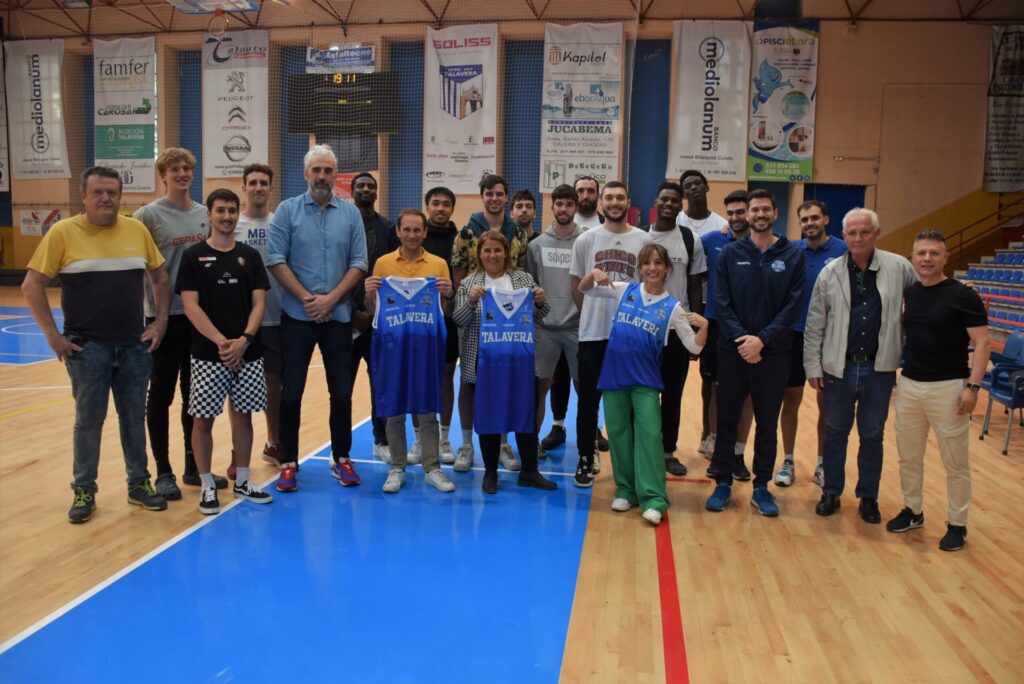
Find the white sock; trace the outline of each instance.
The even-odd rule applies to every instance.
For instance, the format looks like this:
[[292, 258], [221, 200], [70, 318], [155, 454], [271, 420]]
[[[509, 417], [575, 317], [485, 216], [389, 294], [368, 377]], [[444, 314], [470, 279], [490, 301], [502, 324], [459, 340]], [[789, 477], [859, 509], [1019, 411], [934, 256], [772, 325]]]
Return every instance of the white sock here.
[[746, 444], [737, 442], [736, 441], [734, 449], [734, 455], [743, 455], [744, 453]]
[[462, 429], [462, 443], [472, 446], [473, 433], [473, 429]]
[[215, 484], [212, 472], [206, 473], [200, 473], [201, 484], [204, 489], [215, 489]]
[[441, 441], [449, 441], [449, 436], [450, 426], [445, 426], [440, 426], [440, 431], [439, 435]]
[[785, 454], [784, 458], [784, 462], [794, 463], [794, 455], [792, 454]]
[[823, 457], [820, 455], [818, 455], [817, 460], [817, 465], [823, 465]]
[[500, 441], [500, 442], [502, 446], [507, 446], [508, 442], [507, 434], [502, 434]]
[[553, 426], [555, 426], [562, 427], [564, 430], [565, 424], [565, 423], [564, 419], [560, 420], [553, 420]]
[[419, 427], [414, 426], [414, 442], [419, 442], [420, 440], [420, 432], [421, 428]]
[[237, 467], [236, 474], [236, 482], [238, 486], [244, 485], [249, 479], [249, 467]]

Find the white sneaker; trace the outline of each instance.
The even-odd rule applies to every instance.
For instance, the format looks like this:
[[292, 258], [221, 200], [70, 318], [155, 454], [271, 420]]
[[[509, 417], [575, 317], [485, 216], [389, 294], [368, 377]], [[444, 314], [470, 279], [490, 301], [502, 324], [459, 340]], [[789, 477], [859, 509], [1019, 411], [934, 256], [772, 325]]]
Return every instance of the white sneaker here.
[[454, 464], [454, 470], [458, 472], [466, 472], [472, 469], [475, 456], [475, 450], [471, 443], [460, 445]]
[[812, 480], [818, 486], [823, 488], [825, 483], [825, 478], [824, 474], [823, 463], [819, 462], [816, 467], [813, 475]]
[[515, 454], [510, 444], [501, 444], [499, 458], [500, 464], [508, 470], [513, 472], [521, 470], [521, 464]]
[[625, 512], [631, 509], [634, 505], [624, 498], [615, 498], [611, 505], [612, 510], [618, 512]]
[[448, 439], [440, 440], [439, 449], [439, 459], [442, 464], [453, 464], [455, 461], [455, 455], [452, 449], [451, 443]]
[[426, 483], [438, 490], [442, 492], [451, 492], [455, 490], [455, 485], [447, 477], [439, 467], [426, 474], [425, 479]]
[[405, 475], [405, 471], [397, 469], [394, 469], [389, 472], [385, 482], [381, 490], [386, 493], [396, 493], [400, 490], [404, 483]]
[[388, 445], [382, 444], [375, 444], [373, 448], [373, 453], [374, 457], [379, 459], [382, 463], [390, 465], [392, 461], [391, 457], [390, 448]]
[[600, 473], [601, 469], [600, 452], [595, 449], [593, 460], [592, 472], [596, 475], [596, 474]]
[[643, 512], [642, 517], [650, 523], [655, 526], [659, 525], [662, 519], [662, 513], [655, 509], [648, 509]]
[[775, 477], [775, 483], [779, 486], [788, 486], [792, 485], [795, 479], [795, 465], [793, 461], [785, 460], [782, 466]]
[[415, 440], [407, 455], [407, 463], [410, 465], [417, 465], [421, 463], [422, 459], [422, 445], [419, 440]]
[[716, 438], [716, 434], [710, 434], [701, 440], [701, 444], [698, 448], [698, 452], [703, 453], [706, 459], [711, 460], [714, 450]]

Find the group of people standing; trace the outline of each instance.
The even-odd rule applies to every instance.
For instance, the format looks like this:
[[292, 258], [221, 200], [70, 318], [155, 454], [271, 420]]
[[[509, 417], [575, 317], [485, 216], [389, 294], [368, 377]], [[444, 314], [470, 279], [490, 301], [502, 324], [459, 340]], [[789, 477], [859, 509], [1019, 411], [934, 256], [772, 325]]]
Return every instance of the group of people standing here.
[[[94, 512], [100, 434], [111, 389], [118, 409], [130, 502], [157, 511], [183, 496], [169, 459], [168, 421], [176, 386], [181, 388], [185, 462], [181, 481], [198, 487], [201, 512], [219, 512], [218, 492], [234, 478], [233, 495], [261, 504], [272, 500], [249, 481], [253, 413], [265, 410], [268, 438], [261, 457], [281, 470], [275, 489], [290, 493], [298, 488], [301, 403], [313, 350], [319, 348], [327, 381], [333, 476], [345, 487], [361, 484], [351, 459], [351, 396], [360, 360], [366, 362], [370, 376], [375, 456], [391, 466], [382, 491], [399, 492], [409, 465], [422, 464], [426, 483], [444, 493], [456, 488], [440, 465], [465, 473], [474, 463], [473, 431], [480, 437], [484, 493], [497, 493], [499, 465], [518, 473], [518, 485], [550, 490], [558, 486], [539, 472], [539, 461], [563, 442], [570, 382], [577, 391], [575, 486], [591, 487], [600, 468], [599, 406], [603, 397], [615, 484], [614, 511], [640, 507], [643, 518], [656, 526], [669, 506], [664, 477], [688, 473], [676, 455], [683, 389], [691, 359], [699, 355], [703, 405], [702, 445], [715, 486], [705, 508], [721, 512], [731, 500], [733, 481], [751, 479], [742, 453], [755, 423], [752, 504], [765, 517], [780, 513], [768, 486], [794, 484], [797, 416], [806, 382], [818, 393], [818, 457], [813, 480], [824, 489], [815, 511], [822, 516], [837, 512], [844, 487], [846, 442], [856, 419], [860, 441], [857, 493], [865, 522], [881, 522], [877, 501], [882, 459], [882, 433], [902, 349], [905, 366], [899, 385], [896, 422], [905, 508], [887, 527], [896, 533], [922, 526], [921, 467], [927, 429], [935, 429], [949, 477], [949, 530], [940, 547], [963, 547], [970, 494], [966, 425], [988, 357], [984, 309], [974, 291], [944, 277], [945, 243], [938, 230], [919, 234], [911, 261], [876, 248], [878, 217], [872, 210], [854, 209], [843, 218], [843, 240], [827, 235], [828, 212], [823, 202], [807, 201], [797, 211], [805, 238], [794, 243], [773, 232], [778, 213], [771, 193], [735, 191], [724, 199], [725, 218], [708, 208], [708, 181], [694, 170], [658, 187], [655, 223], [639, 228], [628, 224], [630, 196], [624, 183], [583, 177], [550, 193], [553, 223], [542, 232], [532, 230], [538, 202], [528, 190], [510, 197], [506, 180], [492, 173], [480, 181], [482, 207], [460, 231], [451, 220], [457, 197], [445, 187], [432, 188], [424, 197], [426, 212], [405, 208], [393, 223], [376, 211], [377, 179], [365, 172], [351, 180], [352, 204], [334, 197], [338, 160], [328, 146], [316, 145], [303, 160], [308, 191], [270, 210], [274, 172], [262, 163], [244, 168], [241, 199], [229, 189], [214, 190], [202, 206], [188, 196], [196, 161], [186, 149], [170, 148], [156, 159], [165, 195], [128, 218], [119, 214], [121, 179], [111, 170], [93, 166], [82, 175], [83, 214], [55, 224], [32, 259], [22, 290], [48, 342], [68, 370], [76, 405], [72, 522], [86, 522]], [[212, 425], [228, 398], [233, 453], [226, 478], [212, 473]], [[43, 288], [60, 275], [65, 330], [58, 332]], [[456, 453], [450, 439], [456, 361], [461, 363], [458, 397], [462, 443]], [[157, 477], [150, 483], [142, 422], [147, 426]], [[779, 414], [785, 458], [775, 473]], [[553, 428], [539, 439], [550, 393]], [[406, 416], [413, 415], [414, 442], [407, 444]], [[519, 456], [506, 441], [513, 432]]]

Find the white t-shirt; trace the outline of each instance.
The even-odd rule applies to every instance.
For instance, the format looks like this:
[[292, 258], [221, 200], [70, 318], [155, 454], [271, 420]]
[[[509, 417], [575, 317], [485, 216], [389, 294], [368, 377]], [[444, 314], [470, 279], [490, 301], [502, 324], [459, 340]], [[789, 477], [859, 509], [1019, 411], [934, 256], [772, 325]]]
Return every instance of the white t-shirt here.
[[[686, 349], [695, 355], [700, 354], [704, 346], [695, 343], [695, 334], [686, 317], [686, 312], [678, 302], [672, 312], [663, 342], [663, 346], [668, 344], [668, 335], [670, 331], [674, 330]], [[597, 286], [584, 293], [585, 295], [614, 301], [616, 308], [630, 283], [613, 282], [611, 287], [603, 286]], [[642, 283], [640, 289], [645, 307], [670, 295], [667, 290], [659, 295], [650, 295]]]
[[[603, 225], [599, 228], [588, 230], [574, 242], [570, 275], [581, 278], [595, 268], [600, 268], [615, 282], [628, 282], [636, 280], [638, 272], [638, 255], [641, 248], [651, 241], [649, 234], [631, 225], [626, 233], [612, 233]], [[613, 315], [617, 305], [615, 301], [594, 297], [584, 299], [580, 318], [579, 341], [597, 341], [609, 339]]]
[[681, 211], [677, 216], [675, 224], [689, 227], [694, 233], [698, 239], [708, 233], [716, 230], [723, 231], [728, 225], [728, 221], [717, 213], [711, 212], [709, 216], [704, 219], [693, 219], [686, 215], [685, 211]]
[[[267, 252], [268, 228], [274, 213], [270, 213], [267, 217], [259, 219], [252, 219], [241, 213], [236, 227], [235, 236], [236, 241], [249, 245], [258, 251], [266, 264]], [[281, 314], [281, 286], [268, 270], [268, 277], [271, 287], [266, 294], [264, 315], [262, 325], [267, 326], [276, 326], [280, 324]]]
[[496, 279], [494, 279], [485, 274], [485, 289], [498, 289], [508, 291], [512, 291], [513, 289], [510, 277], [506, 272], [505, 274]]
[[684, 239], [679, 228], [675, 227], [668, 231], [658, 231], [652, 226], [649, 234], [653, 242], [662, 245], [667, 251], [672, 262], [672, 268], [666, 282], [666, 290], [677, 299], [685, 310], [690, 311], [688, 299], [688, 276], [707, 272], [707, 260], [700, 237], [694, 233], [693, 255], [688, 256]]
[[601, 222], [600, 215], [596, 212], [591, 217], [585, 218], [578, 213], [575, 214], [574, 221], [581, 229], [585, 231], [591, 228], [595, 228], [603, 225]]

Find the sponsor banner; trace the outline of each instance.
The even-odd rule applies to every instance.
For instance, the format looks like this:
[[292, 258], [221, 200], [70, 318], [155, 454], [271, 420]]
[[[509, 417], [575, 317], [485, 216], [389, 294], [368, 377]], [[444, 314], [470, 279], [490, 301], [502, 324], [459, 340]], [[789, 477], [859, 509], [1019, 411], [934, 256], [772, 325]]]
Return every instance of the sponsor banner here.
[[120, 173], [124, 192], [151, 192], [156, 189], [155, 174], [155, 135], [157, 107], [155, 87], [156, 56], [154, 37], [139, 39], [123, 39], [111, 41], [95, 40], [93, 54], [95, 118], [94, 132], [95, 164], [112, 167]]
[[1024, 26], [1020, 25], [993, 26], [990, 55], [990, 70], [987, 103], [986, 147], [983, 189], [989, 192], [1015, 192], [1024, 190]]
[[[354, 204], [351, 191], [352, 184], [358, 172], [345, 172], [336, 174], [336, 178], [333, 193], [336, 198]], [[379, 175], [374, 176], [379, 178]]]
[[428, 27], [425, 69], [424, 98], [423, 190], [443, 184], [458, 194], [478, 194], [480, 177], [496, 170], [497, 94], [497, 53], [498, 33], [496, 24], [459, 26], [438, 30]]
[[21, 180], [35, 180], [49, 178], [70, 178], [62, 110], [61, 75], [64, 47], [63, 39], [7, 42], [5, 63], [11, 166], [14, 178]]
[[351, 44], [346, 44], [327, 50], [323, 50], [307, 46], [305, 73], [310, 74], [362, 73], [371, 73], [375, 71], [375, 47], [371, 45]]
[[27, 236], [40, 236], [45, 235], [52, 226], [54, 224], [61, 219], [61, 211], [58, 209], [44, 210], [23, 210], [20, 211], [20, 234]]
[[8, 144], [6, 96], [4, 68], [3, 50], [0, 48], [0, 192], [9, 192], [10, 188], [9, 171], [10, 173]]
[[787, 181], [812, 181], [819, 28], [817, 20], [793, 23], [755, 22], [753, 38], [751, 106], [748, 133], [748, 180]]
[[593, 176], [601, 183], [618, 178], [620, 174], [621, 121], [622, 103], [621, 85], [623, 28], [621, 23], [563, 25], [545, 24], [544, 69], [542, 108], [541, 154], [541, 192], [549, 192], [562, 183], [572, 184], [577, 177], [586, 175]]
[[269, 41], [267, 31], [247, 31], [229, 32], [222, 36], [207, 35], [203, 47], [203, 170], [205, 178], [241, 177], [244, 166], [250, 163], [266, 163], [269, 157], [268, 138], [268, 85]]
[[673, 26], [673, 70], [675, 81], [675, 91], [670, 122], [669, 151], [665, 178], [677, 178], [687, 169], [699, 169], [711, 180], [743, 181], [746, 177], [748, 83], [750, 68], [750, 53], [749, 24], [742, 22], [704, 21], [674, 21]]

